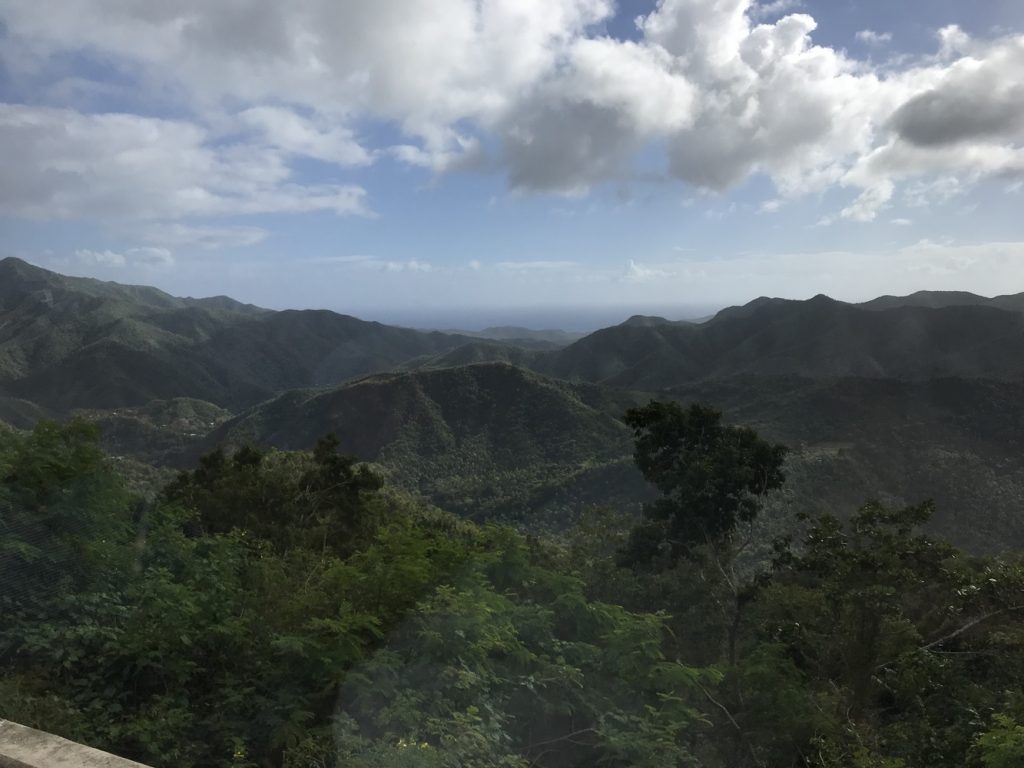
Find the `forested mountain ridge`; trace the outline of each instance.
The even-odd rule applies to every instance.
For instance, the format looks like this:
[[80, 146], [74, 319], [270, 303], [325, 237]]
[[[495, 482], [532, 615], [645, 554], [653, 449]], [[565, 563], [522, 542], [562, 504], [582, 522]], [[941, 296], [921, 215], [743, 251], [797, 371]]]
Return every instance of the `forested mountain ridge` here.
[[583, 332], [577, 332], [554, 329], [544, 329], [538, 330], [517, 326], [491, 326], [478, 331], [470, 331], [454, 329], [444, 329], [444, 333], [494, 341], [503, 341], [512, 342], [524, 347], [540, 349], [553, 349], [563, 347], [587, 335]]
[[[342, 451], [383, 466], [397, 486], [420, 493], [442, 507], [479, 518], [500, 517], [535, 524], [567, 525], [588, 505], [612, 506], [621, 512], [635, 511], [648, 493], [629, 457], [629, 432], [620, 420], [627, 407], [649, 400], [648, 394], [554, 380], [500, 362], [375, 376], [333, 388], [289, 392], [237, 415], [172, 461], [189, 465], [201, 451], [218, 445], [310, 449], [325, 431], [337, 434]], [[791, 448], [787, 462], [788, 482], [777, 511], [784, 516], [853, 510], [867, 497], [898, 505], [932, 497], [938, 506], [930, 528], [972, 551], [996, 551], [1024, 544], [1024, 384], [972, 379], [939, 379], [917, 382], [864, 378], [739, 377], [684, 384], [657, 396], [668, 401], [715, 403], [731, 423], [748, 425]]]
[[[795, 375], [819, 379], [849, 376], [921, 380], [939, 376], [1015, 380], [1024, 375], [1024, 313], [1010, 309], [1021, 296], [986, 299], [969, 295], [919, 294], [901, 299], [885, 297], [867, 305], [851, 305], [821, 296], [805, 301], [760, 298], [746, 305], [727, 309], [704, 323], [673, 322], [640, 316], [598, 331], [557, 350], [524, 349], [513, 341], [488, 340], [387, 326], [324, 310], [268, 311], [228, 299], [178, 299], [156, 289], [61, 276], [15, 259], [0, 260], [0, 390], [59, 414], [75, 408], [109, 408], [146, 405], [150, 400], [192, 396], [237, 411], [292, 388], [330, 386], [358, 376], [400, 368], [445, 367], [498, 360], [514, 363], [553, 377], [656, 392], [688, 382], [744, 375]], [[522, 333], [516, 329], [492, 329], [497, 336]]]
[[[907, 504], [927, 494], [941, 502], [932, 525], [961, 544], [980, 551], [1024, 541], [1024, 470], [1016, 428], [1024, 428], [1020, 383], [1024, 368], [1024, 314], [984, 305], [995, 301], [967, 294], [921, 294], [878, 300], [900, 305], [875, 310], [819, 296], [806, 302], [761, 298], [698, 324], [637, 316], [551, 352], [523, 348], [513, 343], [399, 329], [325, 311], [269, 311], [225, 299], [177, 299], [155, 289], [64, 277], [10, 258], [0, 264], [0, 419], [18, 428], [81, 409], [105, 428], [104, 447], [116, 455], [162, 465], [179, 465], [219, 442], [309, 450], [325, 432], [336, 431], [344, 451], [385, 468], [396, 484], [463, 514], [564, 522], [591, 503], [633, 510], [646, 492], [630, 462], [622, 412], [654, 394], [663, 399], [710, 402], [723, 408], [732, 423], [748, 423], [792, 447], [787, 503], [790, 508], [851, 510], [867, 496]], [[521, 329], [492, 329], [496, 335], [521, 335]]]
[[634, 508], [644, 488], [630, 461], [630, 431], [621, 421], [622, 413], [641, 399], [630, 393], [561, 382], [500, 362], [458, 367], [373, 376], [328, 389], [291, 391], [240, 414], [211, 432], [197, 450], [249, 444], [282, 449], [309, 449], [327, 431], [337, 435], [341, 452], [382, 465], [399, 486], [419, 492], [444, 508], [474, 517], [498, 516], [525, 519], [544, 511], [554, 514], [569, 507], [579, 513], [581, 505], [617, 501]]
[[685, 382], [742, 375], [795, 375], [820, 379], [848, 376], [918, 380], [936, 377], [960, 377], [1017, 380], [1024, 374], [1024, 314], [985, 306], [953, 306], [936, 309], [909, 306], [873, 311], [820, 296], [806, 301], [760, 300], [738, 310], [726, 310], [703, 324], [625, 324], [603, 329], [557, 352], [537, 356], [534, 368], [551, 376], [651, 391], [662, 390]]
[[939, 308], [954, 306], [988, 306], [1011, 311], [1024, 312], [1024, 293], [1003, 295], [989, 298], [968, 292], [956, 291], [919, 291], [907, 296], [884, 296], [856, 305], [866, 309], [889, 309], [897, 307], [912, 306]]
[[189, 396], [235, 409], [252, 404], [288, 388], [334, 384], [351, 377], [389, 369], [413, 357], [436, 354], [468, 342], [466, 338], [386, 326], [327, 311], [268, 311], [221, 297], [210, 299], [179, 299], [152, 288], [65, 277], [11, 258], [0, 261], [0, 385], [12, 396], [24, 398], [59, 413], [75, 408], [109, 408], [144, 405], [151, 400]]

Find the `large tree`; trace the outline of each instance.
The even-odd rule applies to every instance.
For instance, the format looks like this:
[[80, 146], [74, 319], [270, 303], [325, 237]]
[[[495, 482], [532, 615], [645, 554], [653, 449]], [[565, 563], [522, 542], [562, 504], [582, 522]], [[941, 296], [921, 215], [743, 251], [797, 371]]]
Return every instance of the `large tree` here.
[[676, 403], [651, 401], [647, 406], [628, 410], [624, 421], [635, 430], [635, 461], [645, 478], [661, 491], [661, 497], [644, 508], [645, 523], [635, 528], [625, 557], [632, 564], [667, 558], [672, 564], [695, 547], [706, 546], [720, 550], [728, 545], [739, 523], [752, 521], [757, 515], [767, 494], [784, 483], [783, 464], [787, 448], [763, 440], [753, 429], [723, 424], [721, 412], [707, 405], [693, 404], [685, 408]]

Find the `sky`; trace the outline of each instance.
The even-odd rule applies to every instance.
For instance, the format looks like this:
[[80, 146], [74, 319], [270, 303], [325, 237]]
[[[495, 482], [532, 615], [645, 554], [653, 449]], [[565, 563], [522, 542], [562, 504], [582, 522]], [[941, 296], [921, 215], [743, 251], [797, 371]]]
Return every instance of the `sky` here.
[[164, 0], [0, 0], [0, 252], [67, 274], [157, 286], [177, 295], [227, 295], [272, 308], [317, 307], [421, 327], [558, 326], [584, 329], [643, 313], [687, 318], [763, 295], [805, 298], [821, 293], [849, 301], [926, 289], [959, 289], [990, 295], [1024, 291], [1024, 3], [1019, 0], [422, 0]]

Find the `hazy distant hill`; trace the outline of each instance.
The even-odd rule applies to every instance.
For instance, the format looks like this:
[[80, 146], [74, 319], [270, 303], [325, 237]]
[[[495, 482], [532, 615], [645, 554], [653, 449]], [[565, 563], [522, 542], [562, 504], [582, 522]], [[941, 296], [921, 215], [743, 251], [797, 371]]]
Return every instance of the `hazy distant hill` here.
[[390, 369], [414, 357], [437, 354], [468, 342], [466, 338], [394, 328], [327, 311], [271, 312], [221, 297], [210, 299], [179, 299], [152, 288], [65, 277], [11, 258], [0, 261], [0, 383], [10, 394], [60, 412], [78, 408], [113, 408], [187, 396], [238, 409], [289, 388], [333, 384], [351, 377]]
[[538, 330], [516, 326], [494, 326], [479, 331], [445, 330], [445, 333], [497, 341], [508, 341], [533, 349], [552, 349], [565, 346], [587, 335], [586, 333], [552, 329]]
[[536, 349], [528, 349], [510, 344], [503, 344], [491, 341], [473, 341], [437, 355], [422, 357], [410, 361], [401, 367], [411, 370], [456, 367], [475, 363], [502, 362], [530, 369], [540, 354]]
[[659, 316], [633, 315], [620, 325], [634, 327], [650, 327], [664, 325], [692, 325], [703, 321], [699, 320], [692, 321], [688, 320], [679, 320], [673, 321]]
[[538, 357], [535, 368], [549, 375], [637, 389], [661, 390], [690, 381], [728, 377], [742, 374], [917, 379], [952, 376], [1015, 380], [1024, 375], [1024, 314], [985, 306], [953, 306], [936, 309], [909, 306], [873, 311], [819, 296], [805, 302], [762, 298], [743, 308], [725, 310], [704, 324], [626, 324], [600, 330], [564, 349]]
[[907, 296], [884, 296], [856, 305], [862, 308], [873, 310], [889, 309], [908, 306], [938, 308], [958, 306], [986, 306], [1013, 311], [1024, 312], [1024, 293], [1000, 296], [989, 298], [967, 292], [951, 291], [919, 291]]
[[486, 364], [370, 377], [332, 389], [292, 391], [248, 411], [211, 433], [206, 446], [247, 442], [283, 448], [309, 448], [326, 432], [334, 432], [341, 440], [341, 450], [385, 466], [399, 484], [425, 494], [444, 507], [470, 515], [522, 516], [540, 509], [559, 509], [629, 497], [635, 499], [645, 486], [632, 466], [630, 431], [616, 418], [637, 401], [631, 395], [552, 380], [506, 364]]

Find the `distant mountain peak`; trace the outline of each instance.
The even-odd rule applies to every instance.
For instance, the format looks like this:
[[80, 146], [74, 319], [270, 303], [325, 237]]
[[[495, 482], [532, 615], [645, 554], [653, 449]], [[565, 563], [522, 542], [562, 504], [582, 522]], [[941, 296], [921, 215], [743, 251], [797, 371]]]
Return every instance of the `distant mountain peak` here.
[[15, 276], [25, 278], [45, 279], [59, 277], [57, 274], [31, 264], [17, 257], [10, 256], [0, 260], [0, 274], [9, 278]]
[[620, 325], [631, 327], [646, 327], [658, 325], [668, 324], [672, 322], [661, 316], [647, 316], [638, 314], [632, 316]]

